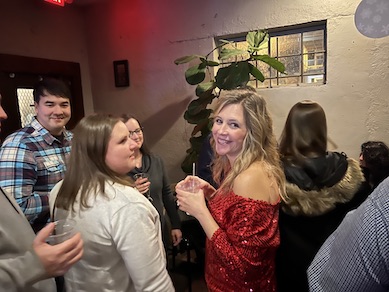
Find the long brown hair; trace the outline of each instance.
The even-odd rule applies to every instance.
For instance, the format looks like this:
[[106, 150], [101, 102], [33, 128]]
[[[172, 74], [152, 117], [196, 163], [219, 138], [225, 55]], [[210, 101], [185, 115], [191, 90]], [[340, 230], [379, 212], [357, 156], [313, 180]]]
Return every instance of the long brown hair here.
[[295, 104], [291, 109], [289, 113], [281, 136], [279, 148], [281, 156], [283, 161], [287, 161], [294, 164], [301, 165], [306, 158], [324, 156], [327, 150], [327, 126], [325, 113], [322, 107], [317, 102], [306, 100]]
[[[267, 110], [265, 100], [253, 90], [245, 88], [246, 89], [238, 89], [227, 91], [220, 97], [216, 106], [215, 115], [228, 105], [234, 104], [238, 104], [242, 105], [247, 131], [246, 137], [244, 139], [241, 151], [231, 166], [226, 155], [220, 156], [216, 153], [213, 168], [213, 178], [223, 191], [232, 189], [234, 180], [241, 172], [245, 170], [253, 163], [257, 161], [263, 161], [276, 180], [281, 192], [281, 197], [285, 193], [284, 188], [284, 174], [281, 168], [276, 139], [273, 133], [273, 129], [272, 120]], [[210, 142], [214, 146], [213, 137]]]
[[72, 147], [65, 175], [62, 185], [58, 193], [55, 205], [57, 208], [61, 208], [67, 210], [73, 209], [74, 204], [78, 195], [82, 209], [90, 207], [87, 203], [90, 195], [100, 192], [104, 194], [105, 188], [105, 183], [107, 180], [124, 185], [132, 185], [129, 177], [125, 175], [120, 175], [111, 170], [107, 165], [105, 161], [108, 145], [113, 129], [117, 123], [121, 123], [120, 119], [109, 115], [99, 114], [93, 114], [82, 119], [78, 124], [74, 130], [74, 136], [72, 142]]

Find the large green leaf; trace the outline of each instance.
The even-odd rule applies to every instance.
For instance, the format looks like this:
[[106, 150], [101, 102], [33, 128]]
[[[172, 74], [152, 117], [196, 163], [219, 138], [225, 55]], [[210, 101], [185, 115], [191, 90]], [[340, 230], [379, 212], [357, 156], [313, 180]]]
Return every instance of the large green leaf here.
[[249, 63], [250, 73], [258, 80], [262, 82], [264, 82], [265, 78], [261, 71], [256, 67]]
[[221, 52], [220, 50], [219, 58], [220, 60], [229, 59], [229, 58], [245, 54], [247, 54], [247, 51], [238, 49], [232, 49], [222, 48]]
[[249, 74], [250, 70], [248, 61], [243, 61], [239, 62], [235, 62], [226, 67], [220, 68], [215, 76], [215, 80], [218, 88], [228, 90], [236, 88], [239, 86], [243, 86], [247, 84], [249, 80]]
[[191, 110], [188, 107], [188, 109], [184, 114], [184, 118], [188, 123], [193, 124], [197, 124], [202, 121], [208, 119], [213, 110], [209, 109], [203, 109], [199, 111], [195, 110], [196, 114], [192, 114]]
[[266, 31], [262, 30], [258, 30], [258, 31], [249, 32], [246, 36], [246, 40], [248, 44], [248, 51], [252, 54], [257, 52], [261, 50], [266, 46], [268, 45], [269, 37], [268, 33]]
[[207, 119], [203, 121], [195, 126], [191, 134], [193, 136], [197, 134], [199, 132], [203, 133], [202, 134], [207, 131], [209, 132], [208, 123], [209, 125], [209, 119]]
[[202, 62], [198, 65], [198, 69], [201, 70], [206, 69], [207, 65], [206, 62]]
[[202, 128], [201, 131], [202, 136], [207, 136], [211, 133], [213, 124], [213, 119], [209, 118], [207, 122], [207, 126]]
[[259, 47], [263, 42], [266, 38], [268, 34], [264, 31], [262, 30], [257, 30], [259, 31], [254, 31], [248, 32], [247, 37], [246, 35], [246, 40], [249, 45], [250, 46], [254, 48], [259, 48]]
[[199, 98], [198, 99], [192, 100], [188, 106], [188, 110], [187, 108], [188, 113], [190, 116], [194, 116], [198, 114], [207, 107], [207, 103], [203, 102], [204, 101]]
[[210, 82], [204, 82], [197, 85], [196, 90], [196, 96], [201, 97], [202, 95], [203, 94], [207, 92], [212, 92], [216, 87], [216, 83], [212, 81]]
[[284, 64], [280, 62], [274, 58], [267, 55], [256, 55], [252, 56], [252, 59], [257, 60], [259, 60], [269, 65], [276, 70], [282, 73], [285, 73], [285, 68]]
[[207, 105], [212, 103], [212, 102], [217, 96], [211, 92], [207, 92], [205, 93], [199, 98], [202, 102], [202, 103]]
[[189, 84], [194, 85], [201, 83], [205, 78], [205, 68], [202, 67], [200, 63], [199, 65], [194, 66], [186, 70], [185, 75], [186, 80]]
[[204, 56], [196, 55], [188, 55], [190, 56], [185, 56], [177, 59], [173, 62], [177, 65], [187, 63], [197, 58], [200, 58]]

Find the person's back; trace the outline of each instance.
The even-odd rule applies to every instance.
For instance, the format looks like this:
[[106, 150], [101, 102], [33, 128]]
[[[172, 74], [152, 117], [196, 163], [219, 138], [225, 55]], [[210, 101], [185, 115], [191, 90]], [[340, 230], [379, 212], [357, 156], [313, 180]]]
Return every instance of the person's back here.
[[[97, 194], [96, 198], [91, 197], [87, 204], [93, 207], [83, 210], [78, 203], [74, 206], [75, 211], [70, 217], [76, 221], [76, 230], [81, 233], [84, 241], [84, 257], [70, 269], [65, 276], [67, 291], [145, 291], [146, 287], [150, 291], [169, 291], [171, 281], [147, 283], [148, 286], [144, 286], [149, 279], [164, 273], [166, 269], [165, 262], [160, 260], [159, 265], [150, 259], [155, 258], [165, 258], [164, 249], [160, 232], [161, 228], [158, 214], [145, 197], [140, 195], [132, 187], [107, 183], [105, 191], [106, 197], [101, 194]], [[61, 182], [51, 192], [50, 204], [52, 209]], [[68, 212], [57, 209], [55, 220], [65, 217]], [[154, 237], [150, 238], [150, 228], [155, 228], [158, 232]], [[152, 254], [152, 258], [141, 255], [146, 251]], [[143, 240], [148, 237], [147, 241]]]
[[276, 267], [277, 271], [277, 282], [279, 291], [308, 291], [306, 270], [320, 247], [326, 239], [339, 225], [347, 212], [359, 206], [367, 198], [369, 188], [364, 182], [364, 178], [357, 161], [348, 157], [343, 153], [327, 152], [327, 133], [325, 115], [323, 110], [317, 103], [306, 101], [297, 104], [292, 108], [288, 116], [280, 144], [280, 148], [286, 179], [286, 189], [287, 197], [281, 204], [279, 225], [281, 243], [277, 255]]
[[302, 189], [298, 186], [301, 182], [294, 177], [287, 174], [294, 171], [301, 176], [305, 171], [291, 170], [292, 167], [285, 166], [287, 183], [286, 188], [289, 202], [283, 202], [280, 212], [280, 217], [279, 221], [281, 242], [277, 257], [277, 270], [279, 291], [290, 291], [291, 287], [297, 290], [293, 291], [308, 291], [306, 276], [306, 270], [318, 250], [327, 238], [337, 227], [341, 222], [347, 212], [359, 206], [367, 196], [369, 189], [365, 183], [361, 184], [363, 177], [359, 169], [358, 163], [354, 159], [349, 159], [338, 153], [329, 153], [329, 155], [320, 160], [327, 160], [329, 156], [339, 156], [346, 164], [347, 170], [339, 171], [336, 175], [336, 169], [332, 169], [332, 173], [329, 171], [327, 179], [337, 175], [341, 178], [332, 186], [323, 186], [310, 189]]
[[315, 257], [307, 272], [309, 281], [310, 292], [337, 292], [350, 291], [355, 292], [376, 291], [389, 291], [389, 179], [386, 179], [379, 185], [360, 207], [353, 211], [348, 213], [338, 228], [325, 242]]

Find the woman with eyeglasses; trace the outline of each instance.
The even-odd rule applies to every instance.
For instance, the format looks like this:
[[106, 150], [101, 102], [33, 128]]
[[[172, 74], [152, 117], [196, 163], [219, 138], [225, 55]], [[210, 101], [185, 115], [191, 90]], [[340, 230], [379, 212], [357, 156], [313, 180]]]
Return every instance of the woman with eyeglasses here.
[[[136, 174], [142, 173], [146, 174], [147, 178], [142, 178], [134, 179], [138, 191], [146, 196], [150, 196], [150, 200], [160, 215], [162, 230], [166, 230], [166, 222], [163, 211], [165, 208], [171, 223], [171, 239], [174, 246], [176, 246], [182, 241], [181, 222], [176, 206], [175, 199], [171, 190], [170, 185], [162, 159], [158, 156], [151, 153], [148, 149], [144, 142], [144, 138], [143, 129], [139, 121], [133, 115], [122, 114], [122, 120], [129, 131], [129, 136], [137, 144], [134, 150], [135, 160], [135, 167], [129, 174], [133, 179]], [[163, 236], [166, 248], [167, 237], [163, 231]]]

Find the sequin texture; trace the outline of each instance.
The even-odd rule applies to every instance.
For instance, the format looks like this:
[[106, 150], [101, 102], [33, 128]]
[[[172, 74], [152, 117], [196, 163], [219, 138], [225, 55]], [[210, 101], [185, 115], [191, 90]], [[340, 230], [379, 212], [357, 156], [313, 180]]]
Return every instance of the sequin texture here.
[[275, 254], [280, 243], [278, 225], [278, 216], [279, 204], [272, 205], [266, 202], [245, 198], [231, 192], [227, 194], [219, 194], [210, 201], [208, 206], [212, 215], [220, 227], [206, 243], [206, 267], [205, 276], [209, 291], [218, 291], [222, 292], [231, 291], [276, 291], [275, 272]]

